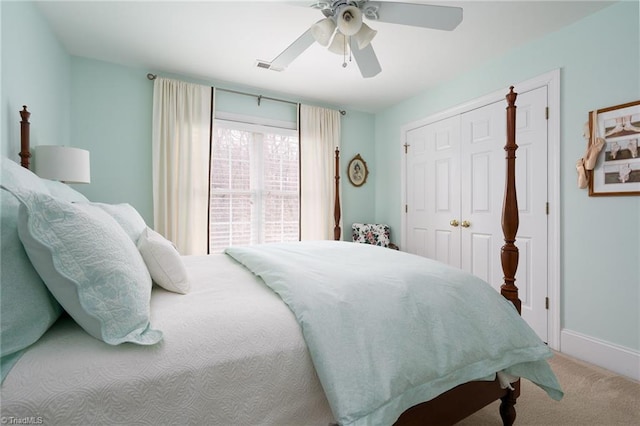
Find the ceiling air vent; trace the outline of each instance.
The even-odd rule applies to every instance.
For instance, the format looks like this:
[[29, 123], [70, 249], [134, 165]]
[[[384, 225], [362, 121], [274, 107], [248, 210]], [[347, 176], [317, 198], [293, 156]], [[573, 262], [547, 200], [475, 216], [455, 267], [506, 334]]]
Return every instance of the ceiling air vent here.
[[256, 67], [264, 69], [267, 69], [279, 72], [283, 71], [283, 68], [275, 67], [269, 62], [261, 60], [257, 60], [256, 63]]

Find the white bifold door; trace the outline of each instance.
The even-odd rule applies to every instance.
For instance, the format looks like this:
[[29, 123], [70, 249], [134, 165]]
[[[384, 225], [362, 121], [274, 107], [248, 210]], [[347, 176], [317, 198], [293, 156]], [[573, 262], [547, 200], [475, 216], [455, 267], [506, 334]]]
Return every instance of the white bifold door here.
[[[406, 152], [406, 209], [405, 249], [409, 252], [438, 260], [476, 275], [489, 283], [498, 291], [504, 282], [500, 259], [500, 249], [504, 243], [501, 225], [501, 217], [505, 182], [506, 104], [504, 100], [408, 130], [405, 134]], [[519, 94], [517, 99], [516, 138], [517, 145], [516, 174], [519, 215], [520, 222], [516, 244], [519, 249], [520, 257], [516, 280], [522, 305], [522, 316], [543, 340], [547, 341], [547, 155], [547, 88], [543, 87]]]

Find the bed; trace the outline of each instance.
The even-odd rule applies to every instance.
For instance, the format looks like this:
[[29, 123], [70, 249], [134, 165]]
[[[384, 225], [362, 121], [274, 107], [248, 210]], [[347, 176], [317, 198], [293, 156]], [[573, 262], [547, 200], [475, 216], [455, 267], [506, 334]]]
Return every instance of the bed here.
[[[506, 240], [501, 255], [505, 277], [501, 295], [476, 278], [433, 261], [386, 248], [336, 241], [319, 241], [230, 248], [222, 255], [179, 256], [168, 242], [149, 228], [131, 206], [94, 203], [64, 184], [42, 180], [29, 171], [29, 112], [22, 110], [21, 167], [3, 157], [2, 184], [2, 419], [52, 425], [93, 424], [330, 425], [453, 424], [499, 398], [503, 424], [514, 424], [520, 376], [533, 381], [558, 400], [563, 393], [546, 361], [552, 354], [518, 315], [520, 305], [514, 280], [519, 255], [514, 243], [518, 224], [515, 185], [515, 92], [507, 94], [507, 174], [502, 222]], [[336, 240], [340, 239], [340, 200], [335, 197]], [[339, 154], [336, 150], [336, 187], [339, 183]], [[100, 268], [118, 273], [95, 274], [94, 265]], [[120, 281], [136, 283], [123, 288]], [[83, 235], [85, 225], [93, 227]]]

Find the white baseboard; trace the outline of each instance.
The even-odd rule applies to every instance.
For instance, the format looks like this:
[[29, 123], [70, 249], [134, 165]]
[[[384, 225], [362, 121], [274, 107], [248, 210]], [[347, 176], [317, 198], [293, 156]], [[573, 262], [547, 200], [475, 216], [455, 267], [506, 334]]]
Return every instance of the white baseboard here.
[[564, 328], [561, 332], [561, 341], [560, 352], [625, 376], [635, 380], [640, 381], [640, 352], [624, 347], [620, 346], [573, 331]]

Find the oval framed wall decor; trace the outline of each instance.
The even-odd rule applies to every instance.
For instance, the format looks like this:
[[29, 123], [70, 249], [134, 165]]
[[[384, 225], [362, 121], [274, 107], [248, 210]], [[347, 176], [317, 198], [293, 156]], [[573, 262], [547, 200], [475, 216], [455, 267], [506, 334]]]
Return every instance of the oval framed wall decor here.
[[366, 181], [369, 173], [367, 165], [363, 158], [358, 154], [348, 163], [347, 173], [350, 183], [355, 186], [358, 187], [362, 186]]

